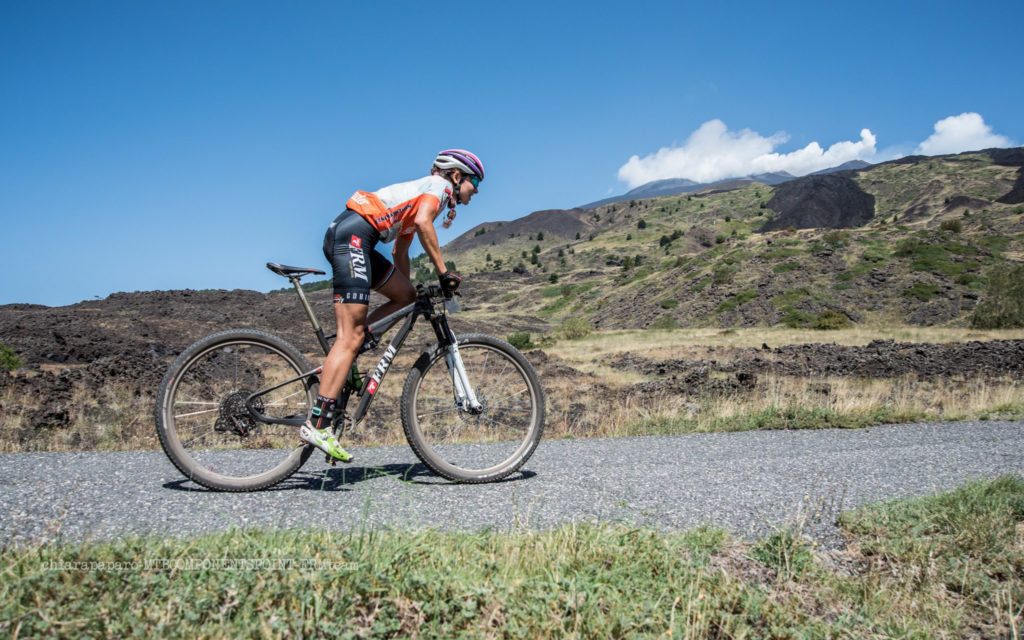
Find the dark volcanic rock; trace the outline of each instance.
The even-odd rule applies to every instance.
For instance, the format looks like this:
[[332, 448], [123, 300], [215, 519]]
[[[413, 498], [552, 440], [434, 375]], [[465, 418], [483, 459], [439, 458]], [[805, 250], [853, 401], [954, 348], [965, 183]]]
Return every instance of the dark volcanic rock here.
[[759, 231], [765, 232], [791, 228], [801, 229], [814, 228], [854, 228], [869, 222], [874, 216], [874, 196], [864, 192], [850, 176], [840, 174], [809, 176], [780, 185], [767, 206], [779, 214], [776, 219], [764, 225]]
[[616, 368], [631, 369], [647, 375], [668, 376], [672, 379], [684, 381], [689, 385], [711, 371], [734, 373], [743, 378], [745, 374], [768, 373], [807, 377], [825, 377], [829, 376], [887, 378], [914, 374], [923, 379], [975, 375], [1024, 377], [1024, 340], [999, 340], [979, 342], [937, 344], [925, 343], [898, 343], [892, 340], [875, 340], [864, 346], [850, 346], [818, 343], [790, 345], [772, 349], [742, 349], [735, 361], [721, 362], [713, 360], [654, 360], [631, 354], [618, 355], [607, 359], [604, 363]]
[[1020, 168], [1018, 172], [1017, 178], [1013, 187], [1010, 192], [998, 199], [997, 202], [1005, 204], [1017, 204], [1024, 203], [1024, 168]]

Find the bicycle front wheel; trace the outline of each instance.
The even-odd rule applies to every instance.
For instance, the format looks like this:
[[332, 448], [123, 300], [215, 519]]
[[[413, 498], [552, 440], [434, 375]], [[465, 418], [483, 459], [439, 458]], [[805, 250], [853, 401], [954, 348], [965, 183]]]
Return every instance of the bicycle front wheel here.
[[522, 354], [508, 343], [489, 336], [473, 334], [458, 337], [459, 351], [469, 379], [481, 408], [478, 414], [457, 406], [453, 380], [445, 358], [448, 351], [437, 346], [420, 357], [404, 384], [401, 405], [402, 424], [408, 442], [420, 460], [436, 473], [447, 479], [472, 483], [490, 482], [505, 478], [520, 468], [534, 452], [541, 438], [544, 420], [544, 399], [542, 389], [534, 369]]
[[241, 329], [215, 333], [191, 345], [172, 363], [158, 390], [155, 415], [158, 434], [164, 450], [174, 465], [188, 478], [207, 488], [225, 491], [251, 491], [269, 487], [290, 476], [307, 460], [313, 448], [300, 442], [297, 432], [313, 407], [317, 378], [303, 375], [313, 369], [304, 356], [284, 340], [262, 331]]

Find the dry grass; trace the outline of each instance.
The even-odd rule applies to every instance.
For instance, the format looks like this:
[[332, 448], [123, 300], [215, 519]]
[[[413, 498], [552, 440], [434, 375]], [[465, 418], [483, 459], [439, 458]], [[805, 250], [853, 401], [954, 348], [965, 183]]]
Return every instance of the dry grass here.
[[[29, 395], [15, 396], [10, 389], [5, 390], [2, 399], [4, 407], [16, 407], [0, 412], [0, 452], [97, 450], [104, 451], [155, 449], [159, 445], [152, 418], [153, 397], [142, 393], [134, 386], [118, 383], [103, 388], [97, 393], [76, 387], [70, 401], [54, 407], [47, 407], [45, 398]], [[48, 408], [66, 412], [68, 420], [65, 424], [44, 426], [29, 423], [29, 417], [34, 410]]]
[[[920, 380], [913, 376], [889, 379], [833, 378], [828, 379], [761, 375], [755, 388], [726, 394], [639, 393], [632, 386], [652, 379], [635, 371], [615, 369], [605, 364], [608, 357], [626, 353], [653, 359], [713, 359], [726, 362], [741, 349], [827, 341], [845, 345], [862, 345], [877, 339], [932, 343], [1024, 338], [1024, 331], [981, 331], [953, 328], [861, 328], [829, 333], [778, 328], [729, 330], [689, 329], [669, 332], [637, 331], [596, 333], [580, 340], [560, 342], [544, 349], [587, 376], [542, 378], [548, 399], [546, 437], [600, 437], [783, 428], [858, 427], [915, 420], [1016, 419], [1024, 417], [1024, 384], [1020, 379], [980, 377]], [[65, 408], [68, 418], [67, 425], [42, 427], [28, 423], [28, 414], [41, 407], [42, 398], [14, 397], [8, 388], [0, 398], [6, 408], [0, 415], [0, 452], [159, 449], [152, 416], [154, 390], [141, 390], [125, 384], [113, 384], [94, 394], [78, 388]], [[405, 375], [417, 350], [406, 350], [395, 363], [365, 420], [342, 438], [353, 446], [401, 445], [405, 442], [399, 419], [399, 400]], [[371, 356], [363, 364], [367, 369], [376, 363]]]
[[829, 378], [824, 380], [764, 375], [754, 391], [723, 395], [683, 395], [671, 393], [648, 395], [630, 392], [624, 385], [617, 393], [591, 396], [590, 403], [560, 401], [563, 396], [579, 398], [578, 386], [566, 381], [561, 387], [549, 388], [548, 437], [613, 437], [681, 433], [803, 428], [855, 428], [881, 424], [926, 420], [1017, 419], [1024, 417], [1024, 382], [1010, 378], [990, 379], [948, 379], [924, 381], [911, 377], [888, 379]]
[[631, 391], [634, 384], [655, 378], [607, 365], [608, 357], [627, 353], [656, 360], [675, 359], [729, 361], [743, 349], [792, 344], [831, 342], [854, 346], [881, 339], [920, 343], [942, 343], [1024, 338], [1023, 330], [982, 331], [959, 328], [892, 327], [875, 329], [862, 327], [838, 332], [767, 328], [730, 330], [688, 329], [668, 332], [626, 331], [595, 333], [581, 340], [560, 342], [544, 350], [592, 377], [588, 382], [566, 379], [545, 380], [549, 401], [547, 435], [555, 437], [609, 437], [648, 434], [727, 431], [772, 428], [860, 427], [885, 423], [923, 420], [1014, 419], [1024, 417], [1024, 381], [1010, 377], [968, 377], [921, 380], [912, 375], [895, 378], [809, 378], [762, 374], [753, 390], [724, 394], [643, 394]]

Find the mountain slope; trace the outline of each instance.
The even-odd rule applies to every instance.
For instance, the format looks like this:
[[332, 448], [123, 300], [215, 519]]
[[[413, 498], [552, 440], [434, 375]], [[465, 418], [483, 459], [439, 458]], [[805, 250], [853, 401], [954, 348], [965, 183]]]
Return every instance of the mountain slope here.
[[479, 228], [445, 246], [445, 258], [454, 260], [462, 273], [507, 274], [507, 287], [499, 296], [481, 301], [489, 313], [536, 313], [556, 326], [569, 317], [584, 318], [597, 327], [622, 328], [662, 326], [739, 326], [785, 324], [809, 326], [828, 310], [850, 322], [964, 324], [984, 290], [987, 273], [991, 266], [1024, 258], [1023, 148], [904, 160], [791, 180], [774, 187], [742, 180], [683, 195], [610, 203], [590, 210], [546, 211], [479, 233]]

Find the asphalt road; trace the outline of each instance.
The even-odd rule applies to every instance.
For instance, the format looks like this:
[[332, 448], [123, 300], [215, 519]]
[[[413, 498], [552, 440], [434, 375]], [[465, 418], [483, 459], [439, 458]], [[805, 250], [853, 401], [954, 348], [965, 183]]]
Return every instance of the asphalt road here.
[[487, 485], [453, 485], [429, 473], [406, 447], [355, 449], [356, 463], [329, 468], [317, 454], [293, 478], [268, 491], [246, 494], [214, 493], [185, 480], [160, 451], [0, 454], [0, 541], [103, 539], [142, 533], [186, 535], [238, 527], [322, 527], [341, 530], [375, 527], [512, 530], [548, 527], [567, 522], [612, 522], [681, 530], [707, 523], [750, 538], [795, 523], [826, 542], [835, 534], [834, 521], [840, 511], [893, 498], [931, 494], [956, 487], [968, 479], [1024, 473], [1024, 422], [962, 422], [897, 425], [860, 430], [774, 431], [607, 439], [543, 441], [522, 472], [503, 482]]

